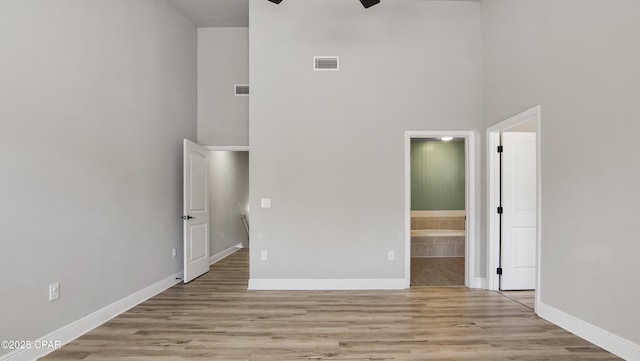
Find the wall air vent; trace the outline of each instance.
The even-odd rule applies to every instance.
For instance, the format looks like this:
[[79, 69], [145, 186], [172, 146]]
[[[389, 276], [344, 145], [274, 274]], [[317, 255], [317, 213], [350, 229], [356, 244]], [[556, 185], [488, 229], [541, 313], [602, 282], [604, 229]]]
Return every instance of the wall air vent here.
[[234, 88], [235, 90], [235, 96], [249, 96], [249, 85], [247, 84], [235, 84]]
[[339, 71], [339, 57], [335, 56], [316, 56], [312, 59], [314, 59], [314, 71]]

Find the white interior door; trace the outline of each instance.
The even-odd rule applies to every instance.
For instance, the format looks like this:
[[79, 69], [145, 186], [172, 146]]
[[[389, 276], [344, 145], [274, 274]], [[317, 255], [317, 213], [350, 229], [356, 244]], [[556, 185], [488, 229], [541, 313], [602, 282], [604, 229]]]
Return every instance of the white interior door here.
[[209, 153], [206, 149], [197, 144], [185, 139], [183, 155], [184, 169], [183, 179], [184, 189], [183, 197], [184, 247], [184, 282], [186, 283], [209, 271], [209, 213], [207, 187], [208, 181], [207, 157]]
[[502, 136], [503, 151], [502, 156], [502, 204], [503, 208], [502, 223], [501, 261], [502, 265], [501, 290], [524, 290], [535, 289], [536, 265], [536, 144], [536, 133], [504, 132]]

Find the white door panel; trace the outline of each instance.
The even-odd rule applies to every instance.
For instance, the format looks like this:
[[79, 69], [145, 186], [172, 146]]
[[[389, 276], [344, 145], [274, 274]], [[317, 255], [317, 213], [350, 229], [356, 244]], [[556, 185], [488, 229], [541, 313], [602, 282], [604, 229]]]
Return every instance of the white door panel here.
[[528, 133], [504, 132], [502, 136], [503, 151], [502, 156], [502, 203], [503, 207], [501, 257], [503, 272], [501, 278], [501, 290], [522, 290], [535, 288], [536, 258], [536, 133]]
[[199, 145], [184, 139], [184, 195], [183, 199], [184, 219], [184, 282], [186, 283], [209, 271], [209, 216], [207, 186], [207, 157], [209, 152]]
[[206, 238], [207, 234], [207, 227], [205, 224], [193, 225], [195, 226], [190, 227], [190, 242], [191, 247], [190, 254], [190, 261], [193, 262], [207, 256], [206, 242], [201, 242], [202, 239]]
[[530, 256], [535, 253], [535, 238], [536, 232], [535, 228], [528, 227], [526, 228], [512, 228], [511, 239], [513, 245], [512, 249], [513, 267], [517, 269], [527, 269], [535, 267], [535, 258]]

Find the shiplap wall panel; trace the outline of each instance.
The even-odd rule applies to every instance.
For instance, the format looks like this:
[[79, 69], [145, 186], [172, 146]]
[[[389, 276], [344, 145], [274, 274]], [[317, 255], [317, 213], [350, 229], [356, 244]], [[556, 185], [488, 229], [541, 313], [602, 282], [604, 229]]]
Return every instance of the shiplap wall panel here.
[[465, 149], [464, 140], [455, 140], [447, 142], [439, 140], [413, 139], [411, 143], [411, 210], [465, 210]]

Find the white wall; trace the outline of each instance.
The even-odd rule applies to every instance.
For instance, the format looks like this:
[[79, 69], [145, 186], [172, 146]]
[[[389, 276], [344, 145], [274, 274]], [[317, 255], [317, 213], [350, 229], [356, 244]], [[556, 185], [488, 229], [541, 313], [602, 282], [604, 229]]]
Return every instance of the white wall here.
[[245, 247], [248, 247], [246, 232], [240, 218], [241, 213], [249, 215], [248, 203], [249, 199], [249, 155], [247, 151], [212, 151], [208, 157], [209, 167], [209, 193], [210, 215], [210, 254], [215, 255], [239, 243], [243, 243]]
[[[172, 259], [171, 248], [181, 248], [182, 238], [181, 204], [182, 192], [182, 139], [196, 137], [196, 29], [165, 1], [147, 0], [128, 1], [122, 0], [0, 0], [0, 257], [0, 273], [4, 277], [0, 302], [0, 340], [33, 340], [178, 272], [182, 268], [181, 255]], [[54, 302], [48, 302], [48, 284], [61, 282], [61, 298]]]
[[636, 343], [637, 351], [640, 340], [640, 313], [637, 306], [640, 293], [636, 263], [640, 248], [637, 233], [637, 216], [640, 212], [640, 166], [638, 161], [637, 136], [640, 132], [640, 123], [636, 121], [638, 101], [640, 97], [640, 49], [638, 45], [640, 2], [633, 0], [604, 1], [600, 0], [485, 0], [482, 5], [485, 73], [485, 119], [488, 126], [540, 103], [542, 111], [541, 133], [542, 203], [541, 302], [585, 322]]
[[198, 28], [198, 143], [202, 145], [215, 146], [244, 146], [248, 145], [249, 97], [234, 95], [234, 84], [248, 84], [249, 80], [249, 28]]
[[[404, 279], [405, 215], [404, 188], [404, 130], [480, 130], [482, 123], [480, 4], [475, 1], [438, 2], [426, 1], [386, 1], [366, 10], [356, 1], [333, 0], [313, 1], [285, 1], [277, 5], [262, 0], [250, 2], [250, 68], [252, 92], [250, 106], [250, 185], [252, 217], [251, 279]], [[340, 55], [340, 72], [313, 72], [311, 59], [316, 55]], [[272, 208], [260, 209], [260, 198], [272, 198]], [[387, 251], [396, 251], [396, 262], [387, 262]], [[260, 261], [259, 252], [267, 250], [269, 261]]]

